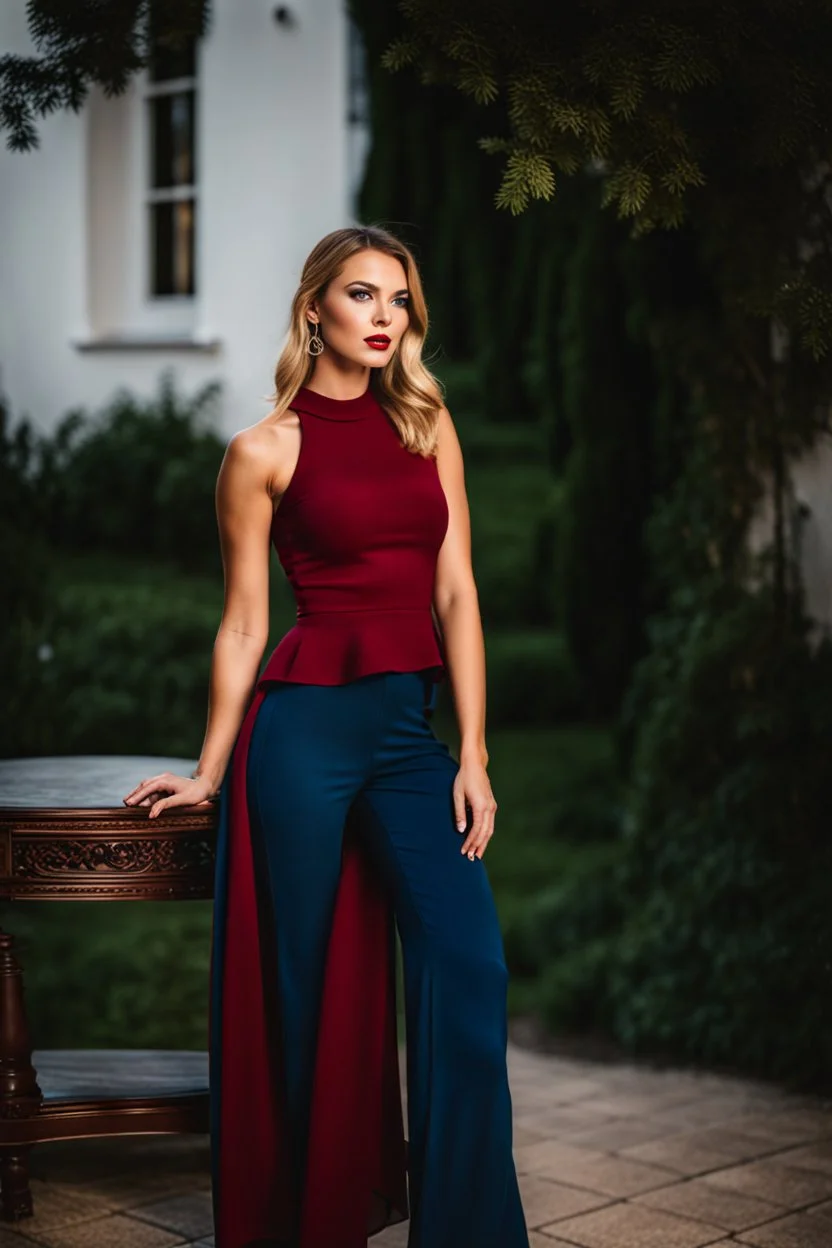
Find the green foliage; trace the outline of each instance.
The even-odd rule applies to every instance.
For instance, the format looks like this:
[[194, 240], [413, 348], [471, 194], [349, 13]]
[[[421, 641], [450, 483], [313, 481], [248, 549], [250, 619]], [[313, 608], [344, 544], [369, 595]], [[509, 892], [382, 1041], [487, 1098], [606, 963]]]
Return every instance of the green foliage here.
[[[219, 621], [218, 609], [190, 601], [187, 584], [158, 593], [145, 585], [124, 584], [96, 589], [65, 587], [50, 618], [52, 656], [45, 668], [44, 680], [54, 705], [60, 705], [62, 712], [40, 726], [38, 742], [41, 752], [57, 754], [86, 753], [165, 754], [196, 758], [200, 747], [211, 650]], [[28, 749], [24, 740], [20, 753]]]
[[496, 632], [487, 639], [487, 655], [489, 676], [488, 697], [488, 719], [496, 726], [515, 726], [519, 724], [550, 725], [576, 716], [580, 710], [579, 691], [572, 662], [563, 637], [548, 630]]
[[652, 501], [652, 408], [656, 387], [651, 351], [627, 329], [627, 317], [644, 293], [624, 262], [630, 245], [613, 219], [596, 211], [597, 187], [589, 182], [583, 189], [586, 212], [570, 258], [564, 269], [560, 337], [563, 418], [569, 429], [570, 449], [564, 461], [562, 518], [555, 567], [567, 638], [582, 684], [583, 704], [592, 713], [609, 714], [618, 706], [634, 660], [642, 647], [644, 556], [641, 532]]
[[209, 424], [219, 389], [217, 382], [207, 385], [189, 400], [177, 395], [170, 375], [164, 375], [156, 396], [146, 402], [122, 391], [94, 418], [77, 409], [62, 419], [52, 437], [39, 439], [36, 450], [34, 475], [44, 514], [44, 535], [55, 547], [80, 552], [98, 551], [170, 561], [190, 570], [220, 572], [214, 502], [214, 486], [225, 443]]
[[[437, 82], [416, 101], [410, 84], [382, 68], [382, 51], [401, 30], [401, 18], [394, 6], [378, 6], [367, 0], [350, 0], [351, 15], [359, 23], [365, 45], [373, 136], [357, 207], [362, 220], [387, 224], [411, 245], [419, 262], [430, 308], [429, 363], [441, 373], [447, 361], [475, 361], [478, 385], [467, 393], [477, 402], [474, 411], [482, 419], [509, 424], [531, 419], [531, 403], [522, 381], [521, 365], [535, 327], [529, 296], [549, 231], [545, 203], [536, 201], [521, 219], [483, 214], [481, 205], [494, 199], [500, 180], [493, 163], [477, 148], [476, 139], [482, 115], [471, 94], [462, 94]], [[453, 391], [448, 404], [455, 415]]]
[[[144, 404], [120, 394], [95, 422], [78, 412], [64, 418], [51, 438], [37, 436], [25, 421], [11, 429], [5, 409], [0, 406], [0, 573], [5, 589], [0, 607], [0, 656], [4, 673], [0, 752], [4, 756], [82, 752], [154, 752], [196, 756], [204, 716], [209, 658], [220, 615], [222, 593], [213, 504], [214, 481], [224, 445], [214, 433], [201, 427], [202, 414], [216, 391], [210, 386], [190, 402], [178, 399], [166, 378], [156, 401]], [[72, 578], [78, 550], [110, 555], [118, 573], [95, 584]], [[157, 587], [129, 583], [135, 554], [154, 561]], [[193, 571], [202, 567], [213, 572], [215, 591], [210, 601], [194, 598]], [[187, 582], [176, 576], [177, 565], [191, 573]]]
[[46, 640], [43, 624], [53, 591], [51, 559], [38, 529], [39, 497], [34, 478], [34, 437], [30, 427], [24, 423], [11, 430], [5, 404], [0, 396], [0, 584], [0, 670], [3, 674], [3, 713], [0, 717], [0, 756], [12, 753], [20, 724], [30, 716], [39, 723], [46, 721], [47, 709], [41, 697], [43, 650]]
[[649, 647], [628, 693], [621, 725], [633, 744], [618, 833], [599, 842], [604, 857], [535, 897], [506, 933], [512, 966], [552, 1028], [603, 1029], [633, 1050], [722, 1064], [814, 1085], [828, 1083], [832, 928], [826, 885], [832, 864], [827, 808], [829, 739], [832, 731], [832, 639], [814, 634], [796, 591], [778, 592], [763, 561], [753, 561], [743, 540], [755, 482], [739, 473], [722, 481], [733, 493], [704, 488], [725, 467], [719, 429], [712, 427], [649, 526], [655, 573], [664, 583], [666, 605], [649, 620]]
[[0, 925], [15, 935], [17, 952], [25, 973], [27, 1014], [36, 1047], [98, 1047], [207, 1049], [211, 933], [211, 902], [121, 902], [117, 905], [74, 902], [35, 906], [4, 905], [0, 910]]
[[[511, 463], [508, 454], [503, 468], [494, 466], [504, 447], [521, 449], [519, 445], [498, 434], [490, 454], [490, 463], [484, 462], [469, 467], [467, 475], [472, 534], [472, 557], [484, 627], [512, 628], [547, 624], [553, 619], [544, 591], [551, 579], [550, 567], [540, 567], [543, 556], [536, 538], [536, 530], [546, 507], [550, 486], [548, 475], [541, 464]], [[484, 461], [488, 434], [484, 431], [480, 435]], [[537, 577], [542, 569], [545, 578], [542, 583]], [[467, 448], [464, 430], [460, 437]]]
[[[740, 1], [711, 0], [688, 7], [644, 0], [622, 13], [592, 4], [531, 6], [520, 23], [510, 5], [483, 3], [446, 4], [444, 0], [407, 0], [400, 4], [404, 28], [393, 32], [381, 61], [389, 70], [417, 72], [424, 84], [451, 84], [467, 97], [488, 102], [479, 127], [490, 132], [479, 146], [503, 158], [502, 179], [492, 198], [496, 206], [520, 214], [536, 197], [551, 198], [557, 178], [590, 166], [605, 179], [605, 199], [639, 236], [658, 227], [677, 228], [686, 220], [713, 243], [724, 296], [746, 313], [777, 315], [816, 359], [829, 355], [830, 238], [825, 226], [832, 168], [824, 158], [832, 119], [832, 69], [827, 53], [832, 37], [832, 12], [826, 0], [776, 0], [752, 10]], [[490, 124], [498, 103], [505, 105], [497, 133]]]
[[108, 95], [123, 93], [134, 74], [147, 64], [154, 47], [178, 48], [205, 34], [208, 24], [209, 0], [92, 0], [75, 0], [69, 5], [60, 0], [26, 0], [29, 31], [38, 55], [29, 58], [10, 54], [0, 57], [0, 128], [8, 131], [7, 145], [13, 150], [25, 151], [39, 146], [35, 120], [60, 109], [80, 110], [92, 84], [99, 84]]
[[612, 989], [617, 1031], [630, 1044], [660, 1041], [689, 1056], [736, 1062], [765, 1073], [819, 1080], [830, 1070], [829, 992], [832, 927], [826, 885], [832, 865], [827, 806], [828, 745], [832, 728], [832, 640], [810, 645], [808, 621], [798, 617], [784, 633], [771, 592], [723, 591], [699, 604], [679, 604], [653, 627], [653, 650], [640, 669], [632, 697], [648, 707], [635, 753], [628, 829], [626, 884], [634, 903]]

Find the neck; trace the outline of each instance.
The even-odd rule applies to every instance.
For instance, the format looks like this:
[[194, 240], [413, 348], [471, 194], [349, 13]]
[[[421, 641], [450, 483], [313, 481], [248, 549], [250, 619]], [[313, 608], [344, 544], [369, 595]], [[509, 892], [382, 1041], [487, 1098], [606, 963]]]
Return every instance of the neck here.
[[358, 372], [352, 370], [347, 374], [328, 362], [328, 366], [317, 364], [311, 377], [305, 384], [305, 388], [324, 396], [336, 400], [349, 400], [361, 397], [369, 388], [372, 370], [368, 367], [361, 367]]

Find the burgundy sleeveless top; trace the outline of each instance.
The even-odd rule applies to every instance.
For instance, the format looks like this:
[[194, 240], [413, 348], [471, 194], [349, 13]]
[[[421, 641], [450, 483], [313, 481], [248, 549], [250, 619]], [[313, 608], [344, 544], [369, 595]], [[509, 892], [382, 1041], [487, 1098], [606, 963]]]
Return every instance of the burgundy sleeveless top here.
[[335, 686], [375, 672], [429, 669], [433, 682], [445, 676], [444, 656], [431, 611], [437, 557], [447, 529], [448, 508], [435, 460], [408, 451], [371, 389], [354, 399], [338, 400], [301, 387], [291, 405], [301, 424], [301, 446], [296, 469], [276, 511], [271, 537], [297, 602], [297, 622], [273, 650], [258, 683], [277, 680]]

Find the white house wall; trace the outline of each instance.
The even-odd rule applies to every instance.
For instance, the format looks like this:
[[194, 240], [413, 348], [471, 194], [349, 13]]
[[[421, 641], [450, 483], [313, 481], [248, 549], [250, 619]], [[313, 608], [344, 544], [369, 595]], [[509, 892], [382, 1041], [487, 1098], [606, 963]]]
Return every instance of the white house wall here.
[[[197, 89], [197, 297], [193, 300], [147, 300], [144, 291], [144, 103], [140, 78], [123, 98], [108, 100], [97, 92], [78, 115], [65, 112], [39, 121], [40, 148], [27, 154], [0, 150], [0, 283], [0, 385], [15, 416], [26, 416], [47, 432], [71, 406], [100, 407], [121, 386], [146, 396], [155, 392], [162, 369], [172, 368], [185, 392], [218, 377], [224, 386], [221, 420], [228, 433], [263, 416], [275, 361], [284, 336], [289, 303], [306, 253], [322, 234], [351, 221], [356, 143], [347, 123], [347, 18], [340, 0], [294, 0], [292, 27], [278, 24], [268, 0], [213, 0], [211, 30], [200, 48]], [[0, 11], [0, 51], [29, 52], [24, 0], [9, 0]], [[185, 347], [139, 345], [169, 340], [189, 341]]]

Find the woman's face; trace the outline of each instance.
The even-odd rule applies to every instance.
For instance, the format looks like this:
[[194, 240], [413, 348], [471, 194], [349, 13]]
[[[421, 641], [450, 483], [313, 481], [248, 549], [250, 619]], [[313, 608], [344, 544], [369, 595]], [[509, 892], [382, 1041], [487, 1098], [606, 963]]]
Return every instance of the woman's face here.
[[323, 297], [310, 305], [309, 319], [319, 321], [319, 332], [328, 350], [362, 366], [381, 367], [391, 359], [409, 323], [407, 282], [404, 267], [398, 259], [378, 250], [364, 249], [348, 257], [341, 273], [331, 280]]

